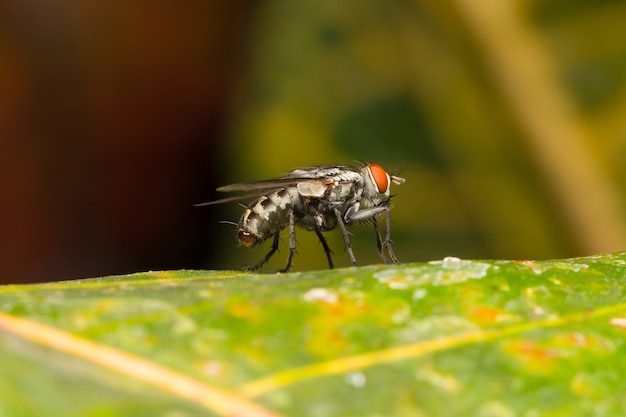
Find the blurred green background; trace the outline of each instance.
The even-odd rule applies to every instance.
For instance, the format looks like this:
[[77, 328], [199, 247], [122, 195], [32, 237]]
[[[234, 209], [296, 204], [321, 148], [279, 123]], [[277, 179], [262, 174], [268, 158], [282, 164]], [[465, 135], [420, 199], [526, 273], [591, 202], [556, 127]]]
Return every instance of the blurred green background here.
[[[378, 163], [408, 180], [395, 188], [392, 235], [400, 261], [420, 261], [445, 257], [535, 259], [577, 256], [626, 249], [626, 27], [626, 2], [615, 0], [524, 0], [513, 1], [413, 0], [307, 0], [143, 2], [57, 0], [45, 3], [8, 0], [0, 4], [0, 282], [44, 281], [167, 268], [236, 268], [260, 260], [269, 245], [250, 250], [237, 247], [233, 227], [217, 221], [238, 219], [242, 209], [234, 204], [193, 209], [192, 204], [219, 198], [213, 190], [217, 185], [276, 177], [298, 166], [365, 160]], [[314, 235], [300, 230], [294, 270], [325, 268], [324, 254]], [[361, 264], [379, 262], [371, 229], [365, 227], [352, 230], [356, 256]], [[329, 232], [337, 266], [349, 265], [339, 232]], [[276, 270], [284, 264], [287, 241], [283, 238], [282, 251], [266, 270]]]

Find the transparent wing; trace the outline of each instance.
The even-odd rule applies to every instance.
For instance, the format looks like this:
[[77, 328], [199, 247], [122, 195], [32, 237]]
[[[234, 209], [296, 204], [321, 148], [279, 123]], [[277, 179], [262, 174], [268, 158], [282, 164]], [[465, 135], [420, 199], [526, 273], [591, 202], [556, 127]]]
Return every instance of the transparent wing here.
[[197, 207], [231, 202], [257, 198], [264, 194], [263, 192], [255, 192], [253, 193], [248, 193], [230, 197], [225, 198], [209, 202], [201, 203], [193, 205]]
[[269, 193], [277, 189], [283, 188], [287, 186], [296, 186], [303, 183], [313, 183], [324, 186], [332, 180], [327, 179], [298, 177], [282, 177], [284, 178], [244, 183], [239, 183], [218, 187], [215, 191], [222, 192], [246, 192], [242, 194], [209, 202], [197, 204], [194, 206], [204, 206], [238, 201], [256, 198]]
[[251, 182], [231, 184], [217, 188], [217, 191], [224, 192], [233, 192], [257, 190], [269, 190], [290, 185], [295, 185], [304, 182], [317, 182], [323, 184], [327, 184], [333, 181], [333, 178], [345, 171], [356, 172], [353, 168], [346, 166], [333, 166], [327, 165], [323, 166], [300, 168], [294, 170], [282, 177], [274, 179]]
[[231, 185], [222, 186], [216, 189], [219, 192], [229, 192], [250, 191], [254, 190], [265, 191], [290, 185], [294, 185], [306, 179], [300, 178], [277, 178], [279, 179], [266, 180], [253, 182], [230, 184]]

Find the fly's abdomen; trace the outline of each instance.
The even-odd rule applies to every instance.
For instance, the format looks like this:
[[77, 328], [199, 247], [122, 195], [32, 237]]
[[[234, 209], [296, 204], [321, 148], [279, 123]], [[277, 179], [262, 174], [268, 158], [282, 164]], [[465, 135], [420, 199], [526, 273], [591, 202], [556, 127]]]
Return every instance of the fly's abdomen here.
[[289, 214], [293, 207], [299, 199], [299, 195], [296, 187], [287, 187], [262, 196], [252, 203], [248, 205], [239, 221], [238, 236], [238, 240], [243, 246], [252, 247], [277, 233], [283, 228], [289, 224]]

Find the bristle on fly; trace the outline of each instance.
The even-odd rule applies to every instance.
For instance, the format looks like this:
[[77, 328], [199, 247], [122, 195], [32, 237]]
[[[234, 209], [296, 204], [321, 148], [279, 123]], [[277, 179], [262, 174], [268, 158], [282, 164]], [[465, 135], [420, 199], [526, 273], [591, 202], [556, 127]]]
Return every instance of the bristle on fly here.
[[222, 220], [218, 222], [221, 224], [226, 224], [235, 226], [239, 226], [240, 225], [236, 222], [226, 220]]

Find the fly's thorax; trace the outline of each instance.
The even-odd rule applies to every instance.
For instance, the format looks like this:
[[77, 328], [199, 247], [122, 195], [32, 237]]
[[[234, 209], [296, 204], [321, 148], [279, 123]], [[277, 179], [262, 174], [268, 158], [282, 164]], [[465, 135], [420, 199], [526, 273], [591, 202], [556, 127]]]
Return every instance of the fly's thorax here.
[[296, 187], [292, 186], [276, 190], [262, 196], [247, 206], [238, 223], [239, 227], [237, 233], [239, 242], [244, 246], [248, 247], [252, 247], [277, 233], [283, 228], [289, 224], [289, 213], [299, 198], [298, 192]]
[[340, 176], [338, 175], [325, 183], [324, 188], [324, 192], [320, 193], [319, 197], [310, 197], [302, 193], [302, 189], [308, 188], [300, 186], [298, 188], [301, 198], [294, 204], [294, 208], [298, 217], [298, 224], [304, 227], [308, 230], [316, 230], [324, 231], [331, 230], [336, 227], [337, 223], [335, 210], [343, 213], [351, 206], [360, 201], [363, 190], [362, 178], [359, 172], [353, 171], [347, 171]]
[[307, 205], [315, 211], [324, 212], [332, 212], [334, 208], [339, 208], [340, 210], [344, 207], [351, 205], [360, 200], [363, 190], [363, 179], [361, 174], [354, 170], [348, 170], [332, 177], [325, 183], [325, 188], [324, 193], [317, 198], [306, 198]]

